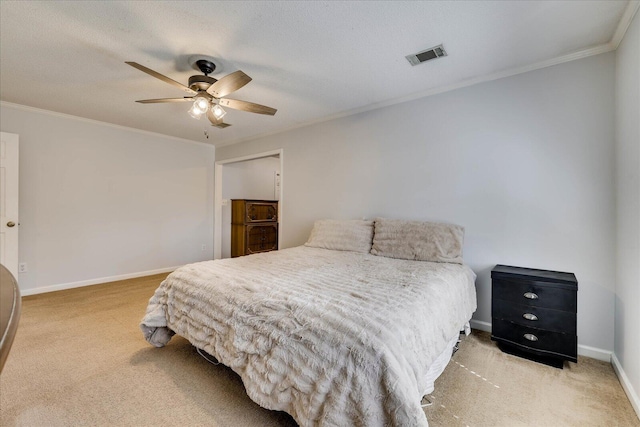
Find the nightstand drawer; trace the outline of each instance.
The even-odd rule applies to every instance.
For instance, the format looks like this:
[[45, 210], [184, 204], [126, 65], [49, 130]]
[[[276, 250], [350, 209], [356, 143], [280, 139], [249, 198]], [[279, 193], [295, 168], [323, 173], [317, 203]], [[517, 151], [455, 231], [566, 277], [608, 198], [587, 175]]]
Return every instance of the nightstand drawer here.
[[552, 331], [576, 335], [576, 316], [575, 312], [570, 312], [533, 306], [534, 305], [517, 304], [510, 301], [506, 301], [499, 299], [493, 299], [492, 308], [492, 318], [505, 320], [525, 326]]
[[492, 326], [492, 338], [495, 340], [514, 344], [520, 347], [539, 352], [541, 354], [553, 355], [565, 357], [573, 361], [577, 361], [577, 337], [574, 335], [548, 331], [520, 325], [500, 319], [494, 319]]
[[492, 298], [515, 302], [515, 303], [525, 305], [555, 309], [573, 312], [577, 312], [577, 293], [571, 289], [555, 286], [546, 282], [527, 281], [523, 280], [514, 281], [501, 279], [492, 279]]

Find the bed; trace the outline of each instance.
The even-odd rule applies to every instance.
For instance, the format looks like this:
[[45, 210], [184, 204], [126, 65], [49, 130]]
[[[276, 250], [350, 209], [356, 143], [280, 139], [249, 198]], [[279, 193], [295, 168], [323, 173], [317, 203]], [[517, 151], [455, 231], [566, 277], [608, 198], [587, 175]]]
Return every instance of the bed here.
[[421, 406], [421, 398], [433, 390], [433, 384], [450, 359], [452, 347], [476, 308], [475, 273], [461, 261], [463, 228], [445, 224], [379, 219], [375, 221], [317, 221], [308, 242], [303, 246], [237, 258], [202, 262], [181, 267], [164, 280], [149, 302], [141, 327], [147, 341], [158, 348], [166, 345], [174, 333], [186, 338], [196, 347], [212, 355], [240, 375], [250, 398], [264, 408], [288, 412], [300, 426], [427, 426], [428, 422]]

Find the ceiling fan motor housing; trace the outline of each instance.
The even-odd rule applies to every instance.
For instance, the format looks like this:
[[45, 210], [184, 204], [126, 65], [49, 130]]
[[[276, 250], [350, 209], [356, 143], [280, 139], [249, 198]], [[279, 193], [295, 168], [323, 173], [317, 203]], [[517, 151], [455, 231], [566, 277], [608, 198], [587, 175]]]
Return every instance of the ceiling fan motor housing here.
[[194, 75], [189, 78], [189, 88], [195, 91], [205, 91], [213, 84], [217, 81], [217, 79], [207, 76], [198, 75]]

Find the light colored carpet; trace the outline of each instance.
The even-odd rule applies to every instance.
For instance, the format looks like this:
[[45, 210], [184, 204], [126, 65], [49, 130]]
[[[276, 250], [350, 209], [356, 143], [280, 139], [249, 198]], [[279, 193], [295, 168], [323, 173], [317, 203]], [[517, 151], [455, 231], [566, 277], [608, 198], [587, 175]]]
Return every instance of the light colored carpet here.
[[[222, 365], [214, 366], [203, 360], [186, 340], [176, 336], [167, 347], [158, 350], [146, 344], [138, 327], [148, 300], [165, 275], [147, 277], [23, 298], [22, 318], [13, 347], [0, 378], [0, 426], [127, 426], [190, 425], [227, 426], [295, 426], [295, 422], [285, 413], [266, 410], [253, 403], [246, 395], [241, 381], [235, 373]], [[581, 358], [578, 364], [567, 363], [562, 371], [502, 353], [485, 333], [475, 332], [464, 340], [444, 373], [438, 380], [432, 398], [435, 404], [425, 409], [432, 427], [459, 426], [640, 426], [640, 422], [633, 411], [610, 365], [593, 359]]]
[[441, 377], [436, 381], [435, 389], [430, 398], [434, 405], [425, 409], [431, 426], [578, 426], [637, 427], [640, 423], [610, 364], [589, 358], [579, 357], [578, 363], [565, 362], [562, 370], [504, 353], [491, 341], [489, 333], [474, 331], [471, 335], [465, 338]]

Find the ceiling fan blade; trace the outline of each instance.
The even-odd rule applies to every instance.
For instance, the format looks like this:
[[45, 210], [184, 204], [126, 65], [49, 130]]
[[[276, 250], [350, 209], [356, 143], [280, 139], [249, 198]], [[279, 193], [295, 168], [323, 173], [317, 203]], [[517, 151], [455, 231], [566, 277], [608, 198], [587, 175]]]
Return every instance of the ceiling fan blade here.
[[184, 91], [190, 94], [196, 94], [197, 92], [182, 84], [155, 71], [135, 62], [124, 62], [127, 64], [154, 77], [159, 79], [174, 86], [178, 87]]
[[172, 103], [177, 102], [192, 101], [194, 97], [185, 97], [181, 98], [171, 98], [153, 99], [139, 100], [135, 102], [146, 104], [151, 103]]
[[241, 71], [239, 70], [224, 77], [223, 77], [213, 84], [207, 89], [207, 93], [208, 93], [216, 98], [221, 98], [239, 89], [251, 81], [253, 79]]
[[238, 100], [232, 99], [220, 99], [219, 102], [220, 105], [239, 110], [255, 113], [269, 115], [275, 115], [277, 109], [262, 105], [245, 101]]
[[226, 123], [224, 123], [222, 119], [219, 119], [214, 116], [213, 112], [209, 109], [207, 111], [207, 117], [211, 123], [212, 126], [223, 129], [232, 125]]
[[227, 123], [222, 122], [218, 124], [212, 124], [213, 127], [217, 127], [218, 128], [223, 129], [227, 127], [231, 126], [231, 125]]

